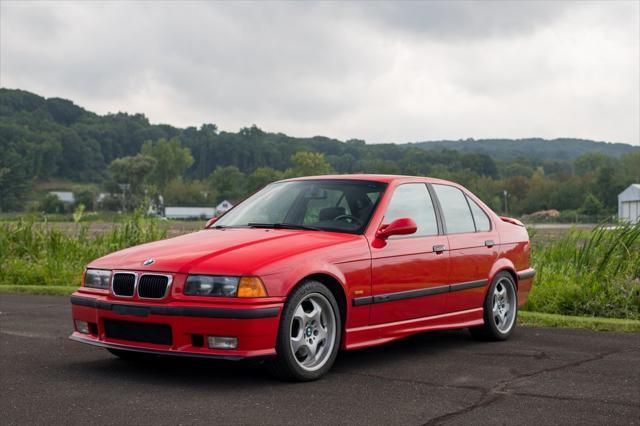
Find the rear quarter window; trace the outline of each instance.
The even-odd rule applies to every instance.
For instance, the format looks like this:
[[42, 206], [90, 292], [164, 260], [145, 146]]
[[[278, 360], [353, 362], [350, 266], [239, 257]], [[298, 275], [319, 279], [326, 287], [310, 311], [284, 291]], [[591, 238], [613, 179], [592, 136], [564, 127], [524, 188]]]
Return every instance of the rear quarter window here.
[[467, 196], [467, 200], [471, 209], [472, 213], [475, 223], [477, 231], [491, 231], [491, 226], [490, 221], [488, 217], [485, 212], [481, 209], [477, 203]]
[[441, 206], [447, 231], [450, 234], [475, 232], [475, 226], [473, 217], [465, 196], [461, 190], [452, 186], [435, 184], [433, 186]]

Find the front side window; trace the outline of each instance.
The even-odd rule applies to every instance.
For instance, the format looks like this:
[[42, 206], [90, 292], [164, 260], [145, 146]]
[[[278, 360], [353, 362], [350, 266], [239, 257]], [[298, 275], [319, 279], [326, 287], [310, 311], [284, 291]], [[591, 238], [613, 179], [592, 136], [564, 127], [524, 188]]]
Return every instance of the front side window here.
[[475, 232], [475, 227], [473, 217], [465, 196], [461, 190], [452, 186], [435, 184], [433, 186], [440, 203], [446, 226], [447, 233], [451, 234], [462, 233]]
[[417, 225], [417, 232], [411, 236], [425, 236], [438, 234], [437, 222], [434, 208], [430, 194], [425, 184], [420, 183], [399, 185], [395, 190], [387, 208], [384, 219], [384, 223], [388, 224], [399, 218], [409, 218], [414, 220]]
[[281, 225], [307, 227], [336, 232], [359, 233], [363, 232], [371, 217], [379, 200], [387, 185], [385, 183], [353, 180], [301, 180], [299, 181], [277, 182], [266, 187], [237, 206], [215, 222], [214, 227], [251, 227], [256, 226], [265, 227], [271, 225], [275, 227]]

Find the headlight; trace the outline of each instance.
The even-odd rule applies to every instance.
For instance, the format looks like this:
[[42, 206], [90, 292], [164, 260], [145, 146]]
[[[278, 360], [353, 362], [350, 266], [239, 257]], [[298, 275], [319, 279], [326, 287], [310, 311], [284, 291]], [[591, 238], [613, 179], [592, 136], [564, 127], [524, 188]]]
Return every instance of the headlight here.
[[111, 270], [87, 269], [85, 273], [84, 286], [87, 287], [101, 289], [109, 289], [109, 282], [111, 275]]
[[258, 277], [238, 277], [220, 276], [198, 275], [190, 275], [187, 279], [184, 289], [184, 295], [223, 297], [263, 297], [268, 296], [262, 282]]

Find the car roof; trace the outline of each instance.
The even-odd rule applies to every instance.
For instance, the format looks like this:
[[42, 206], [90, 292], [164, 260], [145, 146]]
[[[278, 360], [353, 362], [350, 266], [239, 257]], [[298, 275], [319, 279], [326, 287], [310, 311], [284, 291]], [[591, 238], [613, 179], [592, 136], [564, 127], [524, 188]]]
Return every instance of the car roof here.
[[370, 181], [388, 183], [397, 182], [428, 182], [435, 183], [456, 184], [452, 182], [440, 179], [422, 176], [393, 175], [377, 174], [344, 174], [340, 175], [324, 175], [299, 177], [283, 180], [284, 181], [316, 180], [353, 180]]

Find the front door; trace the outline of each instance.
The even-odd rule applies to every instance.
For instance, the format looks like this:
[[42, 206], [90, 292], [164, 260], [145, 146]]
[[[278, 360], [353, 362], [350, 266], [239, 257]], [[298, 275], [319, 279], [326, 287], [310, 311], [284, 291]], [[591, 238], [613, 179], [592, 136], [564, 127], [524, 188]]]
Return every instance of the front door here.
[[379, 324], [435, 315], [443, 313], [446, 296], [449, 261], [446, 236], [440, 234], [433, 201], [425, 183], [406, 183], [396, 187], [386, 211], [383, 223], [388, 224], [398, 218], [411, 218], [417, 223], [417, 232], [411, 235], [390, 237], [386, 240], [371, 241], [372, 263], [372, 291], [370, 324]]

